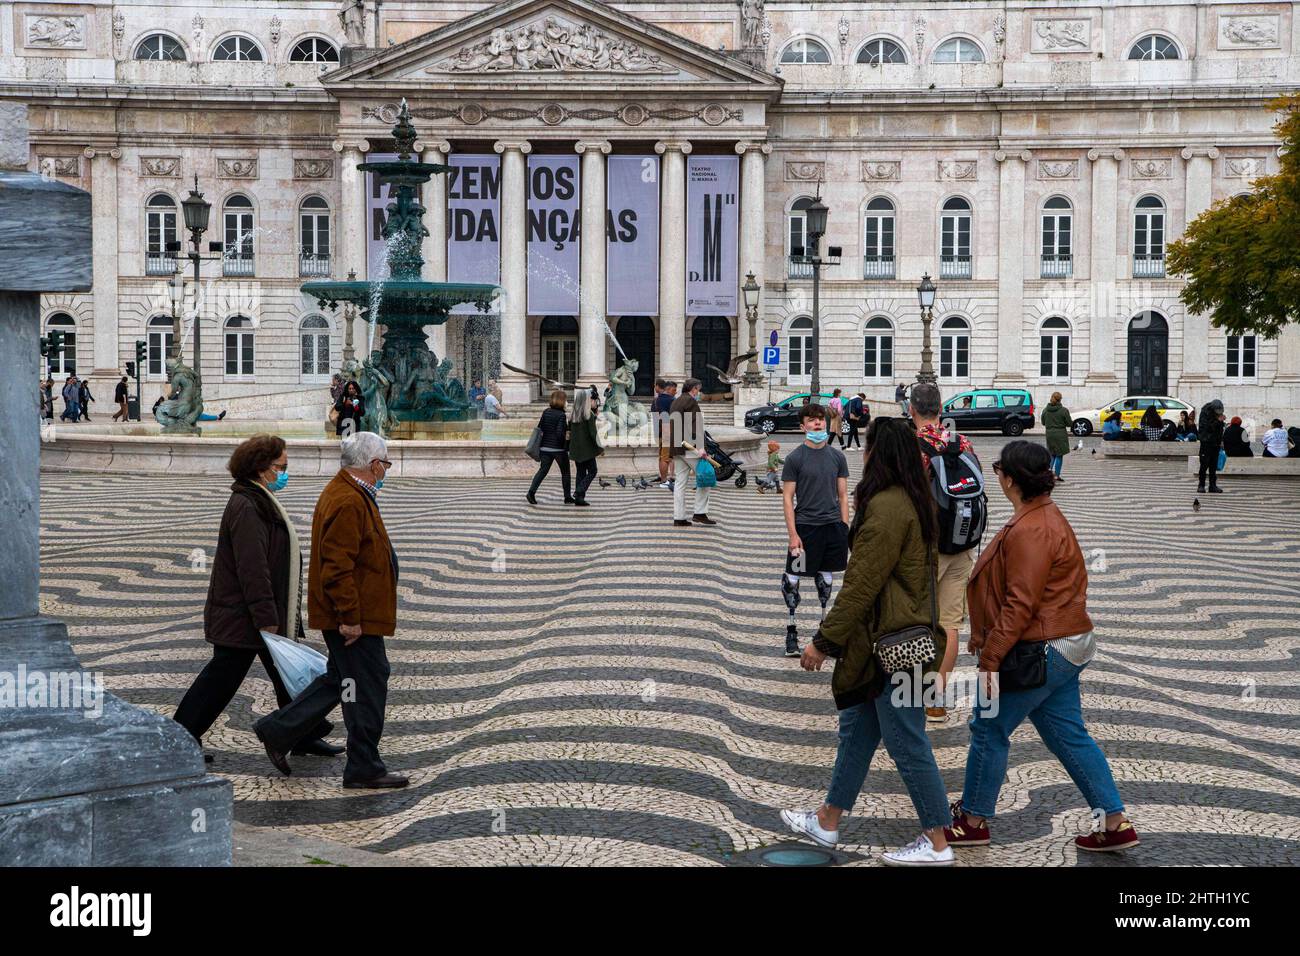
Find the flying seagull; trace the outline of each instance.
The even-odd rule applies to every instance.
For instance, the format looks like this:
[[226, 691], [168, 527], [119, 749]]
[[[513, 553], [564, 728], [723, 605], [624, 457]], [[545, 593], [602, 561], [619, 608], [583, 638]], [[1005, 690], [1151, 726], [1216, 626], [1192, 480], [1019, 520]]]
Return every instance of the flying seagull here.
[[527, 371], [513, 366], [507, 363], [501, 362], [502, 367], [506, 368], [512, 371], [535, 379], [539, 381], [544, 385], [551, 388], [559, 388], [567, 391], [572, 390], [576, 390], [579, 386], [575, 383], [564, 382], [546, 377], [536, 372]]
[[739, 365], [758, 355], [757, 351], [751, 351], [744, 354], [733, 357], [725, 371], [707, 363], [705, 367], [716, 373], [721, 382], [728, 385], [740, 384], [744, 378], [737, 373]]

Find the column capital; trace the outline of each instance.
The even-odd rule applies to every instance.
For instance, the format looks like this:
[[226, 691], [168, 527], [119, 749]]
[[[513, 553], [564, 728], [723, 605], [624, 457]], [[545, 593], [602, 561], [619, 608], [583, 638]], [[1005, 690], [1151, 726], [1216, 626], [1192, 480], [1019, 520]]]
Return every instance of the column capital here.
[[763, 141], [738, 141], [734, 147], [735, 152], [740, 155], [744, 155], [749, 152], [756, 152], [764, 156], [769, 155], [772, 150], [770, 143]]
[[602, 154], [607, 155], [612, 152], [612, 145], [610, 141], [606, 140], [580, 140], [575, 143], [575, 151], [580, 154], [584, 154], [588, 152], [598, 152]]
[[351, 150], [359, 152], [363, 154], [369, 151], [370, 146], [367, 140], [336, 140], [331, 144], [331, 148], [337, 153], [341, 153]]
[[509, 150], [515, 150], [525, 155], [532, 153], [532, 145], [528, 140], [518, 139], [512, 139], [510, 140], [500, 140], [494, 143], [493, 150], [499, 154], [503, 154]]
[[1112, 159], [1119, 162], [1125, 158], [1125, 152], [1122, 148], [1114, 147], [1099, 147], [1088, 150], [1087, 156], [1088, 162], [1095, 162], [1100, 159]]
[[1190, 160], [1196, 157], [1203, 157], [1213, 160], [1217, 159], [1220, 154], [1218, 148], [1213, 146], [1203, 147], [1195, 147], [1189, 146], [1181, 150], [1181, 155], [1184, 160]]
[[122, 155], [121, 149], [117, 147], [86, 147], [83, 151], [83, 156], [88, 159], [103, 158], [108, 158], [114, 160], [119, 160]]
[[1009, 159], [1015, 159], [1028, 163], [1032, 157], [1030, 151], [1026, 149], [1021, 150], [998, 150], [994, 152], [994, 157], [997, 162], [1001, 163]]
[[655, 152], [661, 155], [669, 151], [677, 151], [685, 155], [689, 155], [693, 148], [690, 142], [686, 140], [663, 140], [655, 143], [654, 148]]

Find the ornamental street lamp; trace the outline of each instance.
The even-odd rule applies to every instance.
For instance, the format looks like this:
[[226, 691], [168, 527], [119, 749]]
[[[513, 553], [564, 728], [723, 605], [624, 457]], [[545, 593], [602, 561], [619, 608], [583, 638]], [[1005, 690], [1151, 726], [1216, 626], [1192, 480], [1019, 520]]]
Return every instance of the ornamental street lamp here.
[[923, 326], [923, 342], [921, 367], [916, 379], [917, 383], [937, 384], [937, 379], [932, 362], [931, 329], [933, 317], [933, 308], [937, 294], [937, 287], [926, 272], [917, 288]]
[[790, 256], [790, 262], [810, 265], [812, 270], [813, 291], [812, 304], [811, 371], [811, 401], [815, 401], [820, 391], [820, 377], [819, 334], [820, 316], [819, 299], [820, 271], [822, 266], [838, 264], [842, 253], [842, 247], [829, 246], [827, 256], [824, 260], [819, 254], [820, 239], [825, 235], [829, 210], [818, 195], [805, 211], [807, 236], [807, 253], [795, 253]]
[[[755, 279], [754, 273], [750, 270], [747, 274], [745, 283], [741, 288], [743, 295], [749, 329], [749, 352], [753, 353], [757, 352], [756, 325], [761, 288]], [[762, 384], [762, 375], [759, 370], [756, 356], [751, 354], [743, 378], [743, 384], [748, 387], [754, 387]]]
[[199, 314], [200, 276], [201, 257], [200, 250], [201, 239], [208, 226], [211, 209], [211, 204], [206, 201], [198, 190], [197, 175], [195, 175], [194, 187], [187, 198], [182, 201], [182, 205], [185, 228], [190, 232], [193, 249], [188, 255], [194, 266], [194, 279], [195, 309], [193, 323], [194, 344], [193, 353], [193, 372], [201, 385], [201, 350]]

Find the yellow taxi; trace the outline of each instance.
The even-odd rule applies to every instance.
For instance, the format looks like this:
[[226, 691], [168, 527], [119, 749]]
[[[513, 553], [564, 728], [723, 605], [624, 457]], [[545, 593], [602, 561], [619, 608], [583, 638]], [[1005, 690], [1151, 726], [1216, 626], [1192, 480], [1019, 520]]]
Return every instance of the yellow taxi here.
[[1147, 409], [1155, 406], [1163, 421], [1177, 424], [1180, 412], [1185, 411], [1194, 415], [1194, 406], [1169, 396], [1126, 396], [1099, 408], [1074, 413], [1071, 429], [1074, 435], [1085, 436], [1101, 431], [1104, 420], [1117, 411], [1121, 414], [1122, 428], [1129, 429], [1138, 427]]

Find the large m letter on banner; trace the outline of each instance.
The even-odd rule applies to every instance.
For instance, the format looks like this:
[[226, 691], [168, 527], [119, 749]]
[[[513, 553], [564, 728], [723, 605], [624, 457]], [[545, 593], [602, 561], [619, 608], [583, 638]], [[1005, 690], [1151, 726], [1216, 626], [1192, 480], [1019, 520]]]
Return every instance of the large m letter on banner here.
[[737, 314], [739, 156], [691, 156], [687, 162], [687, 314], [733, 316]]

